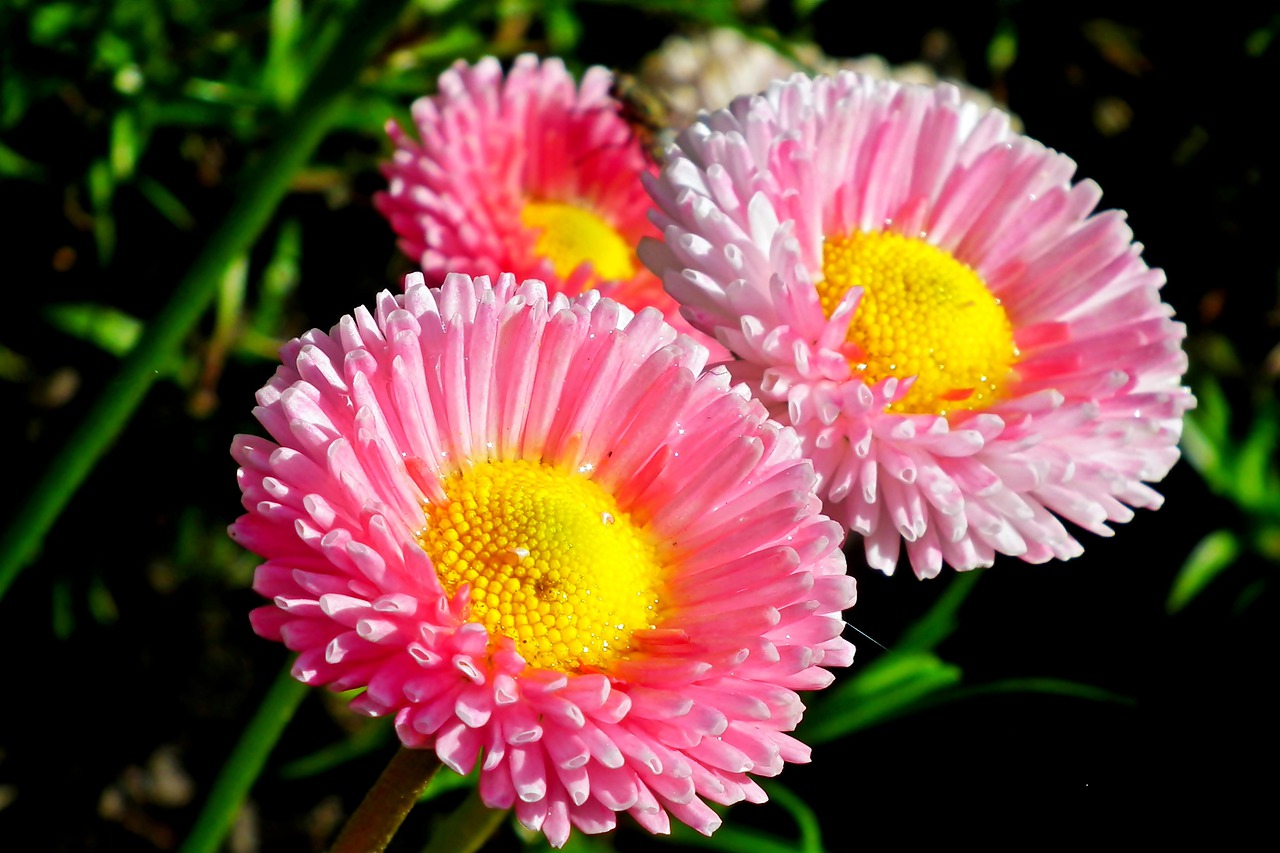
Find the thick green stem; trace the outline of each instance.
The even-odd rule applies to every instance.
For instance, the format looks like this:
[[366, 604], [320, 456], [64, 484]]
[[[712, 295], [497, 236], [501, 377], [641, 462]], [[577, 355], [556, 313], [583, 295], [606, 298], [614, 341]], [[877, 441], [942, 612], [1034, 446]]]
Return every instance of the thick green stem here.
[[401, 747], [346, 824], [331, 849], [331, 853], [382, 853], [441, 765], [440, 761], [433, 750]]
[[234, 259], [248, 251], [270, 219], [296, 171], [304, 166], [328, 129], [342, 96], [364, 67], [405, 2], [354, 3], [343, 23], [343, 32], [292, 113], [282, 120], [273, 144], [240, 182], [237, 200], [160, 313], [148, 325], [144, 334], [27, 498], [0, 540], [0, 598], [38, 551], [41, 543], [70, 499], [131, 418], [164, 366], [170, 361], [211, 302], [225, 269]]

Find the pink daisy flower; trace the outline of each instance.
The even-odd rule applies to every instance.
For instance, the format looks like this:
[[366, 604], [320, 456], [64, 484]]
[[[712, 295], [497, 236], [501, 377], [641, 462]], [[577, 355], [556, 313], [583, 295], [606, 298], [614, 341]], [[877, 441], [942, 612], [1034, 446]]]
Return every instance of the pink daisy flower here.
[[795, 427], [819, 475], [826, 512], [863, 537], [868, 563], [889, 573], [895, 568], [902, 543], [918, 576], [935, 576], [944, 562], [962, 570], [991, 564], [998, 552], [1033, 562], [1074, 557], [1083, 550], [1059, 518], [1102, 536], [1133, 516], [1131, 507], [1157, 508], [1163, 499], [1145, 483], [1160, 480], [1177, 459], [1182, 413], [1195, 402], [1180, 380], [1187, 363], [1180, 344], [1185, 330], [1158, 296], [1164, 274], [1145, 265], [1120, 212], [1093, 213], [1101, 192], [1090, 180], [1072, 185], [1073, 161], [1009, 130], [1005, 114], [964, 103], [955, 87], [902, 85], [844, 72], [835, 77], [778, 81], [763, 95], [740, 99], [685, 131], [660, 177], [648, 182], [665, 242], [649, 242], [639, 251], [696, 327], [716, 336], [739, 359], [728, 366], [779, 419]]
[[283, 348], [284, 365], [259, 393], [255, 414], [274, 440], [242, 435], [233, 444], [246, 513], [231, 527], [232, 537], [268, 560], [256, 570], [254, 589], [274, 602], [251, 613], [255, 631], [298, 652], [295, 677], [336, 690], [365, 689], [351, 707], [369, 715], [392, 715], [404, 745], [432, 749], [455, 771], [466, 774], [483, 757], [479, 792], [561, 846], [574, 826], [589, 834], [607, 831], [625, 811], [651, 832], [668, 832], [670, 815], [709, 835], [720, 821], [707, 804], [766, 799], [750, 774], [773, 776], [788, 762], [808, 761], [809, 749], [789, 735], [804, 710], [796, 691], [822, 688], [833, 679], [826, 667], [848, 665], [854, 648], [839, 636], [855, 591], [840, 549], [841, 527], [821, 515], [814, 474], [793, 431], [775, 423], [723, 370], [703, 372], [706, 350], [665, 323], [653, 308], [634, 314], [595, 292], [549, 298], [542, 282], [448, 276], [438, 291], [414, 275], [401, 296], [382, 293], [373, 311], [359, 309], [327, 333], [312, 331]]
[[440, 77], [437, 95], [416, 100], [412, 113], [421, 142], [415, 141], [393, 122], [387, 128], [396, 148], [392, 161], [383, 166], [390, 188], [374, 200], [399, 236], [402, 250], [420, 263], [430, 283], [438, 284], [450, 270], [464, 269], [491, 276], [504, 272], [545, 281], [552, 291], [573, 294], [594, 288], [634, 309], [653, 306], [675, 319], [680, 315], [657, 279], [636, 259], [635, 248], [642, 236], [657, 234], [645, 216], [650, 204], [638, 177], [652, 169], [644, 148], [610, 96], [612, 72], [598, 65], [587, 70], [579, 87], [558, 58], [540, 60], [528, 54], [518, 57], [506, 78], [496, 58], [486, 58], [471, 66], [461, 61]]

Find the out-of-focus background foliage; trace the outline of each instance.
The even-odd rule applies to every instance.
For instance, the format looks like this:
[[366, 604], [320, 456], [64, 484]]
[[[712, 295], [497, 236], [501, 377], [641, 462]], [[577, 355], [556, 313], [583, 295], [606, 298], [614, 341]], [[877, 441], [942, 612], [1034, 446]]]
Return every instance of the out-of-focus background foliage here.
[[[1258, 818], [1241, 804], [1255, 767], [1267, 778], [1275, 755], [1276, 566], [1280, 558], [1277, 375], [1280, 371], [1280, 177], [1269, 122], [1280, 68], [1280, 14], [1221, 3], [1192, 16], [1132, 3], [932, 2], [589, 0], [412, 1], [404, 6], [363, 67], [339, 69], [347, 42], [383, 5], [345, 0], [121, 0], [105, 3], [5, 0], [0, 7], [0, 148], [6, 300], [0, 314], [0, 437], [7, 452], [0, 520], [23, 519], [37, 483], [102, 396], [133, 393], [112, 379], [211, 241], [250, 205], [264, 224], [215, 274], [212, 303], [153, 374], [155, 383], [51, 528], [36, 559], [6, 581], [0, 616], [5, 696], [0, 718], [0, 836], [31, 850], [172, 850], [187, 839], [226, 760], [288, 660], [284, 649], [250, 632], [252, 558], [225, 538], [240, 505], [228, 448], [233, 433], [252, 430], [253, 393], [272, 373], [278, 343], [313, 326], [327, 327], [411, 269], [371, 203], [389, 147], [382, 130], [456, 58], [532, 51], [563, 56], [574, 70], [596, 63], [631, 71], [669, 35], [728, 25], [771, 43], [815, 42], [833, 58], [877, 53], [893, 64], [916, 61], [990, 91], [1020, 117], [1027, 133], [1068, 154], [1104, 189], [1104, 206], [1125, 209], [1149, 263], [1167, 270], [1166, 297], [1190, 329], [1191, 383], [1201, 402], [1187, 429], [1184, 460], [1160, 487], [1168, 502], [1102, 539], [1082, 533], [1083, 558], [1041, 567], [1004, 559], [990, 571], [920, 583], [905, 570], [890, 579], [853, 564], [861, 595], [848, 620], [891, 650], [865, 642], [826, 707], [813, 696], [814, 764], [789, 768], [771, 788], [777, 804], [733, 808], [717, 846], [798, 850], [970, 839], [1005, 841], [1124, 833], [1165, 840], [1204, 820], [1229, 837]], [[225, 850], [320, 850], [395, 749], [387, 725], [347, 715], [337, 697], [311, 690], [268, 755]], [[423, 849], [432, 817], [457, 805], [456, 792], [417, 809], [392, 849]], [[327, 73], [329, 92], [351, 83], [319, 122], [299, 95]], [[623, 818], [624, 830], [576, 849], [638, 849], [655, 843]], [[302, 127], [324, 131], [300, 167], [263, 157], [275, 141], [307, 154]], [[490, 849], [514, 849], [526, 842], [505, 824]], [[274, 176], [287, 190], [279, 202], [252, 189]]]

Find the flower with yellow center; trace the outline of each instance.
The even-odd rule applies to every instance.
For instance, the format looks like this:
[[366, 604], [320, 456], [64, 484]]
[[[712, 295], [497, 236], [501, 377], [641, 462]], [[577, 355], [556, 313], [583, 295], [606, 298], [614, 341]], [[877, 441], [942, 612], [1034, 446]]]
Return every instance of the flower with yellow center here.
[[686, 323], [656, 277], [639, 264], [634, 251], [641, 237], [657, 235], [647, 218], [649, 202], [640, 181], [652, 168], [646, 151], [610, 94], [612, 71], [591, 66], [577, 83], [559, 59], [518, 56], [507, 73], [492, 56], [471, 64], [460, 61], [439, 77], [438, 91], [413, 103], [413, 120], [418, 140], [392, 121], [387, 127], [396, 152], [383, 167], [389, 187], [375, 196], [375, 204], [397, 234], [403, 252], [421, 266], [430, 284], [438, 284], [455, 269], [493, 276], [503, 273], [543, 280], [551, 291], [573, 295], [593, 288], [635, 310], [656, 306], [674, 326], [716, 348]]
[[1100, 194], [1091, 181], [1072, 185], [1072, 161], [1010, 131], [1006, 115], [963, 102], [956, 88], [907, 85], [844, 72], [833, 77], [793, 78], [697, 122], [681, 135], [660, 177], [647, 183], [665, 240], [642, 243], [640, 254], [697, 327], [715, 337], [737, 357], [728, 367], [779, 419], [795, 427], [819, 475], [825, 509], [861, 538], [869, 564], [893, 572], [903, 546], [918, 576], [936, 576], [945, 562], [961, 570], [991, 564], [999, 553], [1037, 562], [1073, 557], [1082, 551], [1060, 518], [1103, 536], [1138, 507], [1157, 508], [1162, 499], [1150, 488], [1177, 460], [1182, 413], [1195, 402], [1181, 381], [1187, 361], [1179, 343], [1185, 332], [1158, 295], [1164, 276], [1144, 264], [1120, 213], [1092, 213]]
[[570, 673], [602, 669], [629, 650], [632, 632], [654, 628], [665, 571], [647, 531], [635, 524], [608, 493], [586, 477], [522, 459], [483, 462], [443, 480], [447, 500], [425, 506], [426, 523], [418, 542], [432, 559], [446, 595], [453, 596], [463, 583], [471, 587], [471, 617], [491, 631], [513, 640], [517, 651], [530, 665]]
[[840, 547], [841, 527], [820, 514], [816, 479], [793, 431], [774, 422], [719, 370], [703, 372], [708, 352], [648, 310], [636, 314], [597, 293], [549, 297], [542, 282], [456, 276], [436, 291], [413, 275], [401, 297], [383, 293], [373, 311], [359, 309], [328, 333], [313, 331], [282, 348], [284, 363], [258, 395], [257, 417], [274, 440], [239, 435], [233, 445], [246, 512], [232, 527], [232, 537], [264, 557], [253, 586], [272, 602], [252, 612], [254, 630], [299, 652], [293, 674], [308, 683], [361, 692], [351, 706], [370, 715], [392, 715], [405, 746], [434, 750], [449, 767], [466, 774], [481, 760], [479, 795], [561, 846], [574, 826], [587, 833], [605, 832], [624, 811], [651, 832], [668, 832], [671, 816], [709, 835], [721, 821], [706, 803], [764, 799], [753, 776], [775, 776], [786, 762], [807, 761], [808, 749], [790, 736], [804, 708], [796, 691], [820, 688], [852, 657], [841, 614], [855, 596]]
[[861, 288], [861, 297], [846, 338], [857, 349], [850, 365], [866, 384], [875, 384], [890, 376], [913, 381], [904, 398], [888, 407], [889, 412], [944, 415], [953, 410], [980, 410], [999, 400], [1017, 357], [1010, 324], [999, 300], [990, 293], [976, 272], [944, 251], [921, 241], [890, 232], [855, 232], [848, 236], [830, 236], [824, 241], [822, 278], [815, 286], [824, 312], [828, 318], [851, 288]]
[[535, 254], [549, 261], [558, 278], [568, 280], [582, 264], [592, 263], [596, 279], [625, 281], [634, 277], [633, 250], [616, 230], [592, 211], [572, 204], [532, 201], [525, 203], [520, 216], [521, 223], [538, 234], [534, 247]]

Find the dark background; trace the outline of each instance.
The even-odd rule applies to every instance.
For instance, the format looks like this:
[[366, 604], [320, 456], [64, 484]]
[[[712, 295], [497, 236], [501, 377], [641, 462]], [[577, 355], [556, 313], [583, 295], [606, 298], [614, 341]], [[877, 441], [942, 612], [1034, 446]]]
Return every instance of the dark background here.
[[[1039, 675], [1090, 684], [1134, 700], [1130, 705], [1035, 694], [997, 694], [927, 708], [815, 750], [813, 765], [788, 768], [780, 780], [818, 811], [828, 848], [966, 840], [1026, 844], [1059, 839], [1174, 841], [1202, 828], [1222, 842], [1257, 826], [1275, 751], [1275, 562], [1248, 551], [1184, 610], [1171, 616], [1164, 606], [1175, 575], [1194, 545], [1215, 528], [1247, 530], [1252, 521], [1182, 462], [1159, 488], [1168, 501], [1103, 540], [1082, 532], [1083, 558], [1039, 567], [1002, 559], [976, 586], [940, 656], [963, 669], [966, 686]], [[238, 354], [215, 381], [216, 402], [194, 415], [192, 381], [161, 381], [53, 529], [39, 558], [0, 601], [0, 641], [5, 678], [0, 743], [0, 831], [43, 840], [25, 850], [150, 850], [174, 848], [189, 830], [212, 780], [287, 655], [251, 633], [245, 614], [260, 601], [248, 587], [254, 560], [224, 539], [240, 503], [228, 449], [233, 433], [253, 430], [252, 395], [275, 368], [268, 362]], [[1229, 395], [1239, 435], [1275, 401], [1277, 364], [1277, 177], [1274, 114], [1280, 22], [1268, 12], [1218, 3], [1192, 17], [1129, 3], [917, 3], [879, 8], [830, 0], [806, 23], [788, 3], [771, 3], [747, 22], [772, 24], [785, 36], [814, 38], [831, 57], [878, 53], [893, 63], [921, 60], [996, 93], [1021, 119], [1028, 134], [1071, 156], [1104, 189], [1103, 206], [1125, 209], [1148, 264], [1167, 271], [1165, 297], [1188, 327], [1193, 386], [1211, 375]], [[35, 7], [19, 3], [6, 11], [5, 65], [54, 82], [0, 138], [42, 166], [40, 177], [3, 182], [11, 219], [3, 234], [8, 306], [0, 315], [0, 343], [23, 362], [0, 381], [0, 436], [10, 455], [0, 509], [6, 520], [118, 365], [116, 358], [48, 323], [47, 305], [92, 300], [146, 319], [156, 312], [236, 193], [234, 178], [262, 140], [224, 127], [157, 129], [138, 171], [159, 177], [188, 206], [196, 225], [178, 230], [129, 186], [115, 194], [115, 253], [103, 260], [85, 220], [88, 167], [104, 150], [114, 93], [86, 58], [28, 43], [21, 35]], [[315, 159], [338, 172], [339, 191], [301, 187], [286, 199], [251, 261], [261, 265], [283, 221], [302, 223], [301, 285], [290, 301], [289, 334], [331, 323], [409, 269], [371, 203], [386, 142], [361, 130], [338, 130]], [[343, 737], [353, 724], [318, 694], [305, 700], [253, 793], [261, 850], [312, 850], [337, 804], [351, 809], [385, 762], [392, 743], [318, 777], [285, 780], [281, 767]], [[581, 2], [577, 60], [628, 69], [688, 21], [682, 14]], [[860, 601], [846, 618], [888, 647], [953, 581], [881, 576], [851, 561]], [[195, 787], [185, 800], [161, 801], [147, 792], [148, 760], [165, 746]], [[225, 3], [216, 8], [247, 41], [261, 36], [261, 5]], [[786, 817], [772, 808], [740, 807], [729, 819], [785, 834]], [[988, 51], [998, 34], [1017, 40], [1013, 64], [992, 70]], [[398, 849], [416, 849], [427, 819], [416, 815]], [[653, 844], [633, 827], [614, 836], [622, 850]], [[859, 638], [855, 670], [885, 653]], [[170, 57], [176, 69], [201, 46], [176, 43]], [[217, 157], [190, 155], [193, 134], [217, 149]], [[200, 365], [203, 338], [191, 342], [186, 358]], [[493, 849], [516, 844], [504, 828]]]

